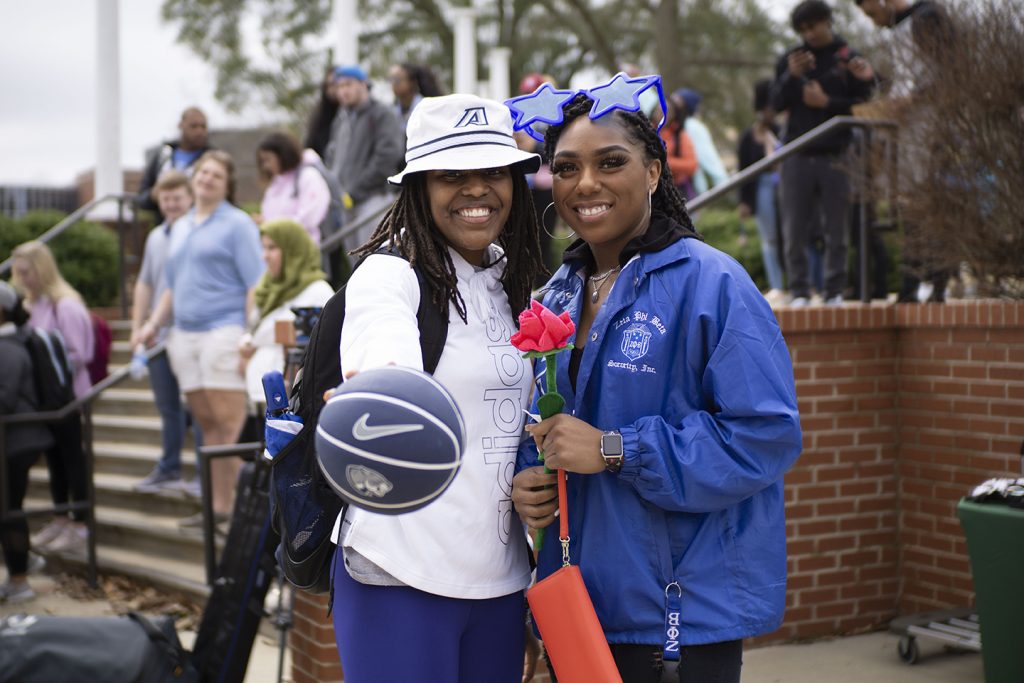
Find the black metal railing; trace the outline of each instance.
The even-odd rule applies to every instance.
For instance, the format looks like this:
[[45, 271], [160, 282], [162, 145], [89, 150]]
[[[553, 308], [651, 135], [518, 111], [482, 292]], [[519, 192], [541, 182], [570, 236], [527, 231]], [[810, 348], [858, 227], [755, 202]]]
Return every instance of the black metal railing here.
[[[87, 393], [57, 410], [13, 414], [0, 416], [0, 521], [11, 519], [43, 516], [72, 512], [85, 512], [88, 532], [87, 550], [88, 582], [95, 588], [97, 579], [95, 502], [92, 403], [107, 389], [124, 381], [130, 374], [130, 368], [126, 365], [91, 387]], [[18, 510], [9, 510], [7, 475], [6, 431], [9, 425], [24, 424], [57, 424], [80, 412], [82, 423], [82, 443], [87, 484], [87, 496], [85, 501], [75, 501], [71, 503]], [[165, 352], [165, 345], [161, 343], [146, 351], [147, 360]]]
[[[866, 182], [872, 175], [872, 157], [870, 153], [873, 137], [872, 133], [875, 129], [898, 130], [895, 121], [866, 119], [850, 116], [837, 116], [781, 147], [774, 153], [743, 169], [725, 182], [710, 189], [687, 203], [687, 211], [694, 212], [708, 206], [779, 163], [803, 151], [812, 144], [841, 130], [861, 129], [862, 134], [854, 139], [855, 153], [852, 157], [861, 164], [862, 181]], [[867, 198], [862, 195], [860, 204], [859, 261], [860, 300], [865, 303], [870, 302], [870, 287], [868, 283], [868, 247], [869, 235]], [[894, 211], [898, 205], [898, 175], [896, 165], [896, 146], [894, 141], [885, 147], [884, 163], [888, 180], [886, 200]]]
[[[95, 199], [80, 207], [35, 239], [45, 243], [51, 241], [79, 222], [88, 218], [89, 213], [111, 202], [116, 202], [117, 206], [116, 228], [119, 250], [119, 289], [121, 316], [127, 318], [128, 314], [127, 259], [128, 255], [127, 244], [129, 231], [134, 241], [135, 254], [140, 252], [140, 241], [138, 215], [135, 195], [127, 193], [111, 193]], [[4, 276], [11, 270], [13, 258], [9, 257], [0, 263], [0, 277]], [[130, 216], [126, 211], [130, 208]]]

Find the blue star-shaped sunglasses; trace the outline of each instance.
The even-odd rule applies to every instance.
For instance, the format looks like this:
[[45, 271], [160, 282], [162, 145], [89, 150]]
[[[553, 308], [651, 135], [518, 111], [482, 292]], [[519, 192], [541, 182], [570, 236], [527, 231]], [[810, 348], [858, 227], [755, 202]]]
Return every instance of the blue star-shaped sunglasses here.
[[[532, 127], [538, 123], [558, 125], [564, 121], [563, 106], [582, 93], [594, 101], [589, 115], [591, 119], [597, 119], [617, 109], [630, 112], [641, 111], [640, 94], [655, 86], [663, 113], [667, 108], [660, 76], [655, 75], [630, 78], [621, 71], [606, 84], [587, 89], [574, 90], [557, 90], [549, 84], [543, 84], [532, 93], [504, 101], [512, 113], [514, 130], [525, 130], [535, 140], [543, 142], [543, 136]], [[658, 126], [659, 133], [664, 123], [664, 116]]]

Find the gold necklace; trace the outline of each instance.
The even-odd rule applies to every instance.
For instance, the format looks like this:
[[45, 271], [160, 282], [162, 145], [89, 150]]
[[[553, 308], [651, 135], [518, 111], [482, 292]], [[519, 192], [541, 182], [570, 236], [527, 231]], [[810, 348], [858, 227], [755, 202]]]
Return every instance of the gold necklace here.
[[591, 282], [593, 289], [591, 296], [591, 301], [596, 304], [598, 301], [600, 296], [600, 292], [609, 277], [621, 269], [621, 265], [609, 270], [602, 274], [589, 276], [588, 279]]

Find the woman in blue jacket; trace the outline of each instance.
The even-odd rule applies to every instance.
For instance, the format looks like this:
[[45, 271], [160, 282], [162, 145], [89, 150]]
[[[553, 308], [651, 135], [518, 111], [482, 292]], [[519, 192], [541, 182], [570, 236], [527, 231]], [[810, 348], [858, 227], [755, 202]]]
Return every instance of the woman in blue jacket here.
[[[565, 412], [528, 428], [533, 438], [520, 448], [512, 498], [522, 520], [533, 529], [547, 528], [556, 518], [555, 477], [538, 464], [537, 447], [543, 449], [548, 467], [567, 470], [571, 560], [578, 562], [624, 682], [660, 681], [665, 660], [679, 659], [680, 682], [739, 681], [743, 638], [771, 632], [781, 624], [785, 602], [786, 560], [782, 477], [800, 453], [801, 437], [790, 357], [772, 312], [743, 268], [731, 257], [705, 244], [694, 230], [666, 163], [665, 149], [647, 118], [624, 107], [601, 111], [586, 92], [563, 104], [564, 121], [547, 129], [546, 144], [554, 179], [554, 206], [579, 237], [547, 286], [542, 302], [557, 314], [567, 310], [577, 326], [572, 353], [558, 360], [557, 389], [566, 399]], [[561, 545], [550, 541], [539, 552], [538, 580], [561, 567]]]

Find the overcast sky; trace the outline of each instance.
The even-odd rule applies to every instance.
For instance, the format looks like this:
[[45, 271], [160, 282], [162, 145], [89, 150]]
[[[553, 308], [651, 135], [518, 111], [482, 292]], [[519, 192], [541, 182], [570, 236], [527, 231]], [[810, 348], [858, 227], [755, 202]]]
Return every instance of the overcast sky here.
[[[0, 184], [69, 185], [77, 174], [91, 168], [95, 156], [96, 0], [0, 0], [0, 13], [5, 31], [0, 46]], [[161, 140], [175, 137], [180, 110], [193, 104], [206, 110], [213, 129], [266, 122], [266, 116], [249, 111], [244, 118], [228, 116], [213, 98], [214, 80], [212, 70], [175, 41], [175, 31], [161, 23], [159, 15], [160, 0], [120, 1], [121, 92], [122, 112], [122, 161], [125, 168], [141, 168], [145, 149]], [[759, 0], [776, 15], [784, 17], [797, 0]]]

